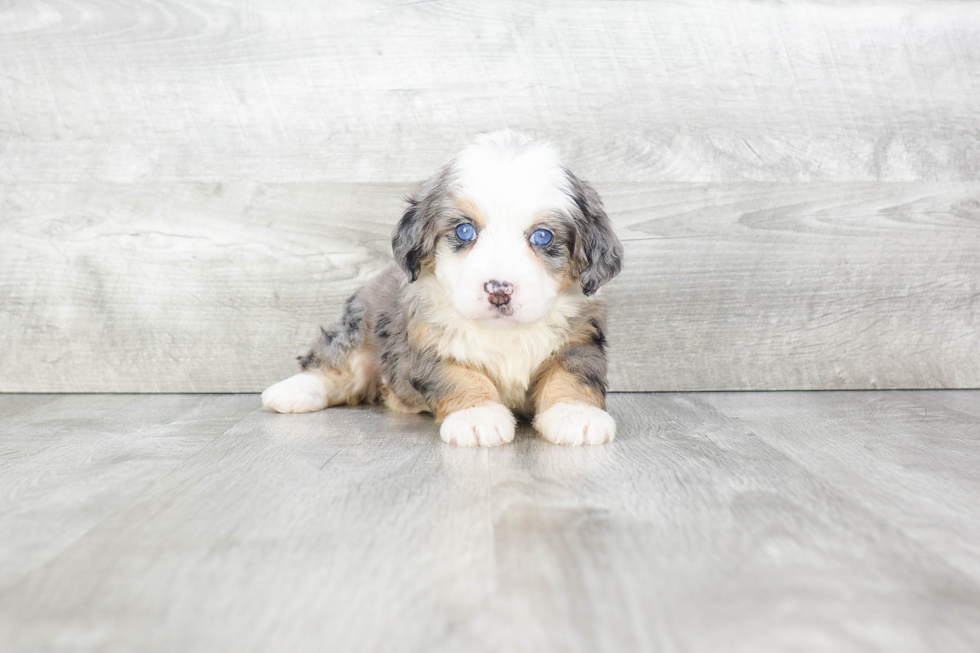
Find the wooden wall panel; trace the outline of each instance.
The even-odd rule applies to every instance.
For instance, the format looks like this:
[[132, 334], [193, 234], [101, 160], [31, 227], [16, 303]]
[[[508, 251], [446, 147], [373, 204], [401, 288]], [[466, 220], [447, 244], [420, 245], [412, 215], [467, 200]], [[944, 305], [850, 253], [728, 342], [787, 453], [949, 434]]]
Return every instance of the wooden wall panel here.
[[144, 0], [123, 5], [98, 0], [5, 3], [0, 16], [0, 181], [226, 181], [245, 178], [263, 182], [410, 182], [426, 175], [474, 133], [507, 125], [557, 139], [583, 177], [604, 181], [974, 180], [980, 170], [980, 133], [976, 130], [980, 61], [980, 4], [964, 2], [784, 2], [747, 0], [530, 2], [469, 0], [411, 3], [371, 0], [233, 2]]
[[569, 2], [217, 2], [53, 0], [0, 5], [0, 376], [0, 391], [254, 391], [292, 370], [290, 359], [351, 290], [389, 260], [388, 234], [410, 183], [431, 173], [476, 132], [510, 125], [556, 141], [574, 170], [597, 183], [627, 244], [628, 269], [607, 291], [613, 307], [613, 388], [625, 390], [923, 387], [980, 386], [978, 231], [980, 198], [980, 4], [959, 2], [578, 1]]
[[[980, 387], [980, 184], [920, 182], [904, 184], [599, 184], [627, 251], [626, 271], [604, 290], [611, 304], [612, 386], [618, 390], [957, 387]], [[0, 350], [0, 389], [7, 391], [254, 391], [294, 370], [294, 357], [316, 333], [316, 325], [331, 321], [350, 292], [390, 260], [389, 235], [407, 184], [237, 184], [87, 184], [70, 187], [2, 186], [5, 232], [0, 251], [6, 273], [0, 280], [0, 329], [10, 345]]]

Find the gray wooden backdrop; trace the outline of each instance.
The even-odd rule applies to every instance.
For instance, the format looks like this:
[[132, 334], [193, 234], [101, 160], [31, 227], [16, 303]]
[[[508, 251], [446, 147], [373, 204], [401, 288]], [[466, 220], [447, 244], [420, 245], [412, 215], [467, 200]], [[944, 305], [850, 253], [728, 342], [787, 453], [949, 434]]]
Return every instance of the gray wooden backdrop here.
[[627, 269], [606, 291], [612, 306], [612, 386], [618, 390], [980, 387], [980, 4], [971, 2], [579, 1], [181, 1], [24, 0], [0, 6], [0, 391], [256, 391], [294, 370], [293, 358], [348, 294], [389, 260], [389, 234], [410, 183], [427, 175], [476, 133], [508, 125], [556, 141], [577, 173], [596, 183], [626, 244]]

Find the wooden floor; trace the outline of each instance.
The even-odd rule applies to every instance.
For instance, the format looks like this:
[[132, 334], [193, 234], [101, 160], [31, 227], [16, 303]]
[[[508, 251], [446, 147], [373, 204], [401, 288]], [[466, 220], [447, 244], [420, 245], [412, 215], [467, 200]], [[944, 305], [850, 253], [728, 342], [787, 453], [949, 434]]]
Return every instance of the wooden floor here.
[[259, 409], [256, 395], [0, 395], [0, 651], [379, 651], [675, 651], [717, 653], [731, 651], [980, 651], [980, 391], [710, 394], [624, 394], [611, 396], [610, 409], [621, 425], [616, 444], [594, 448], [560, 448], [542, 442], [524, 427], [513, 445], [487, 451], [444, 446], [430, 417], [392, 415], [380, 409], [337, 409], [310, 415], [274, 415]]

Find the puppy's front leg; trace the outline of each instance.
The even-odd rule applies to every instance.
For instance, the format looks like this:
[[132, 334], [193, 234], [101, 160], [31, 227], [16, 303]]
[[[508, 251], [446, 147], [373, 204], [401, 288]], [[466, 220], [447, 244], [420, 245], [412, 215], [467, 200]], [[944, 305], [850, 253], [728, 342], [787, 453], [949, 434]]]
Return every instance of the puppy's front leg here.
[[556, 359], [542, 372], [533, 390], [533, 394], [536, 416], [533, 423], [536, 430], [549, 442], [562, 445], [596, 445], [610, 442], [615, 438], [616, 425], [614, 420], [605, 410], [605, 365], [604, 354], [601, 359], [601, 365], [593, 365], [596, 369], [589, 369], [588, 360], [575, 359], [575, 355], [588, 354], [582, 346], [571, 348]]
[[436, 404], [437, 419], [442, 421], [440, 436], [445, 443], [463, 446], [495, 446], [510, 442], [514, 439], [516, 421], [509, 409], [501, 403], [497, 389], [487, 376], [479, 372], [460, 366], [452, 366], [446, 372], [449, 390]]

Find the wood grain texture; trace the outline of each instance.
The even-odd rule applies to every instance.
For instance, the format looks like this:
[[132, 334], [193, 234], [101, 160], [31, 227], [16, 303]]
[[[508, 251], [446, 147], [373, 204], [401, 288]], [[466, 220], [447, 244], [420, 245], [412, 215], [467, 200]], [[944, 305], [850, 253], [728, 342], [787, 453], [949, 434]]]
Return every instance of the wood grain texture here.
[[[13, 616], [7, 606], [20, 605], [29, 624], [0, 616], [0, 639], [10, 651], [83, 642], [93, 650], [322, 650], [326, 641], [334, 651], [418, 649], [423, 642], [442, 643], [449, 652], [455, 641], [470, 639], [467, 622], [485, 608], [493, 592], [493, 544], [486, 450], [441, 447], [432, 418], [385, 415], [380, 409], [340, 409], [291, 418], [258, 411], [92, 530], [68, 552], [0, 598], [0, 613]], [[53, 620], [60, 622], [54, 640], [50, 636]], [[129, 591], [134, 581], [149, 591]]]
[[604, 181], [852, 181], [975, 180], [980, 169], [980, 136], [977, 132], [980, 8], [975, 3], [901, 1], [865, 3], [706, 0], [702, 2], [507, 1], [399, 2], [392, 0], [318, 2], [180, 2], [145, 0], [122, 7], [103, 0], [4, 3], [0, 16], [0, 180], [27, 182], [113, 181], [408, 182], [426, 175], [474, 133], [509, 125], [557, 139], [584, 177]]
[[4, 543], [0, 547], [0, 593], [27, 574], [49, 563], [104, 519], [129, 503], [134, 498], [256, 407], [254, 397], [238, 395], [206, 396], [193, 395], [111, 396], [100, 395], [28, 396], [6, 395], [0, 402], [0, 510]]
[[[980, 386], [980, 192], [979, 186], [837, 185], [756, 185], [611, 189], [612, 205], [627, 237], [628, 274], [609, 288], [614, 308], [613, 337], [617, 366], [614, 378], [617, 389], [686, 390], [928, 388]], [[646, 240], [629, 238], [644, 233]]]
[[627, 246], [627, 272], [607, 289], [613, 306], [611, 387], [624, 391], [822, 388], [980, 387], [978, 232], [980, 221], [980, 79], [980, 4], [959, 2], [580, 1], [262, 2], [144, 0], [123, 7], [100, 0], [54, 0], [0, 5], [0, 334], [0, 391], [256, 391], [293, 370], [291, 360], [354, 288], [383, 266], [401, 195], [480, 131], [510, 126], [555, 140], [576, 172], [600, 186]]
[[[46, 414], [37, 398], [29, 411], [0, 421], [0, 447], [35, 442], [30, 433], [47, 434], [11, 468], [0, 458], [0, 487], [16, 509], [29, 460], [55, 478], [65, 473], [91, 489], [113, 485], [119, 457], [138, 467], [169, 453], [180, 460], [169, 473], [115, 499], [116, 505], [43, 565], [30, 567], [0, 590], [0, 642], [4, 651], [321, 651], [326, 643], [335, 651], [539, 651], [835, 652], [974, 652], [980, 644], [979, 509], [973, 500], [979, 483], [980, 415], [948, 408], [949, 403], [980, 404], [980, 392], [613, 394], [609, 406], [620, 426], [613, 445], [590, 448], [555, 447], [521, 426], [514, 444], [487, 451], [443, 446], [431, 418], [344, 407], [307, 415], [274, 415], [258, 409], [192, 453], [172, 438], [157, 438], [160, 421], [188, 398], [80, 397], [57, 399]], [[72, 510], [71, 493], [48, 494], [45, 509], [20, 516], [0, 510], [0, 530], [44, 522], [58, 504]], [[245, 415], [249, 409], [234, 398], [202, 397], [190, 412]], [[74, 440], [81, 429], [95, 435], [100, 423], [129, 437], [107, 437], [97, 457]], [[14, 541], [5, 536], [0, 551], [9, 552]]]
[[[896, 184], [598, 184], [627, 252], [625, 272], [604, 290], [611, 303], [611, 387], [628, 391], [979, 387], [980, 376], [980, 184], [919, 182]], [[335, 319], [344, 299], [390, 260], [390, 231], [400, 214], [401, 198], [411, 186], [399, 184], [232, 184], [9, 184], [0, 186], [0, 266], [0, 329], [9, 345], [0, 350], [0, 391], [257, 391], [295, 371], [295, 358], [323, 325]]]
[[[806, 394], [784, 393], [768, 395], [765, 402], [741, 401], [735, 394], [710, 395], [707, 402], [738, 421], [742, 427], [791, 458], [804, 461], [808, 471], [840, 487], [851, 488], [852, 500], [900, 527], [908, 535], [941, 555], [980, 584], [980, 507], [976, 499], [980, 494], [980, 413], [980, 392], [912, 392], [908, 393], [869, 394], [857, 397], [835, 393]], [[932, 493], [937, 484], [945, 488], [940, 496]]]

